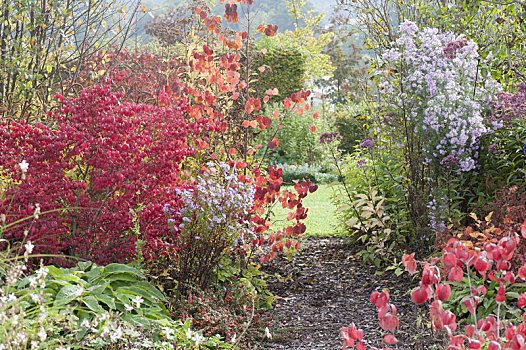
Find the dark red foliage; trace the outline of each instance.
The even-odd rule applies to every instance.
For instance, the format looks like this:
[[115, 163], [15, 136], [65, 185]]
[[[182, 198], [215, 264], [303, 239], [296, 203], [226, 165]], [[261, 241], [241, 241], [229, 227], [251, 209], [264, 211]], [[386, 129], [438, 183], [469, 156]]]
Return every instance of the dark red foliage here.
[[[174, 252], [175, 248], [170, 244], [172, 232], [168, 230], [162, 208], [167, 202], [176, 207], [175, 188], [181, 185], [179, 164], [186, 156], [194, 153], [194, 149], [188, 146], [187, 137], [198, 134], [206, 121], [187, 124], [182, 116], [185, 105], [180, 102], [170, 107], [161, 108], [151, 105], [122, 102], [123, 96], [112, 92], [108, 86], [95, 86], [81, 92], [78, 98], [65, 101], [60, 109], [50, 116], [58, 126], [54, 130], [42, 125], [12, 124], [0, 123], [0, 175], [21, 181], [21, 174], [18, 164], [24, 160], [29, 164], [27, 179], [8, 191], [0, 204], [0, 213], [6, 214], [9, 223], [32, 214], [36, 204], [40, 205], [42, 216], [32, 224], [28, 221], [7, 231], [4, 237], [10, 241], [21, 241], [24, 237], [24, 230], [29, 230], [27, 237], [35, 246], [34, 253], [64, 254], [89, 259], [99, 264], [115, 262], [128, 262], [136, 256], [136, 238], [144, 239], [146, 255]], [[142, 234], [138, 237], [130, 231], [133, 226], [131, 209], [137, 210], [141, 204], [140, 221]]]

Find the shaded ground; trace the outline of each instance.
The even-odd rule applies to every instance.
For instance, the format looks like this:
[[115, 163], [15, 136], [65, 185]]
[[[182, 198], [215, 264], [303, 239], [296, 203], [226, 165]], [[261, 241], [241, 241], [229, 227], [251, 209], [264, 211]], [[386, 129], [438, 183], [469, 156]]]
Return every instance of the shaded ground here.
[[274, 308], [269, 313], [274, 320], [276, 330], [282, 332], [280, 337], [268, 345], [265, 349], [298, 350], [327, 349], [342, 349], [342, 343], [339, 330], [353, 322], [364, 331], [364, 339], [367, 347], [374, 346], [381, 347], [381, 339], [385, 333], [379, 328], [376, 307], [369, 302], [369, 295], [375, 290], [388, 289], [391, 295], [391, 302], [397, 306], [401, 329], [394, 335], [400, 340], [395, 349], [431, 349], [433, 344], [438, 344], [427, 327], [428, 317], [423, 314], [421, 309], [413, 304], [408, 293], [416, 284], [405, 274], [399, 277], [389, 273], [375, 275], [375, 269], [362, 264], [353, 247], [346, 243], [344, 238], [334, 237], [318, 238], [308, 237], [303, 242], [300, 251], [291, 262], [280, 256], [264, 266], [263, 270], [271, 275], [278, 274], [280, 278], [270, 277], [268, 281], [271, 291], [279, 297]]

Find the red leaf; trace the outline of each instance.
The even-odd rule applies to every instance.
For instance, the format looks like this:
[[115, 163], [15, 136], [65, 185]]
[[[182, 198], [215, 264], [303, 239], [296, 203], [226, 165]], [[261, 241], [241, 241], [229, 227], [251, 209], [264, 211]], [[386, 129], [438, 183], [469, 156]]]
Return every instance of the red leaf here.
[[447, 253], [443, 255], [443, 262], [445, 266], [449, 268], [453, 268], [457, 266], [457, 257], [452, 253]]
[[441, 301], [445, 301], [449, 299], [451, 292], [451, 288], [449, 284], [443, 284], [441, 283], [436, 286], [435, 297], [437, 299]]
[[454, 282], [458, 282], [462, 280], [463, 276], [463, 272], [461, 268], [459, 267], [455, 267], [451, 269], [448, 276], [449, 281]]
[[410, 274], [414, 274], [416, 272], [417, 264], [414, 258], [415, 254], [416, 253], [411, 253], [413, 254], [404, 254], [402, 261], [404, 266], [406, 269]]
[[388, 334], [384, 336], [384, 342], [388, 344], [393, 345], [397, 343], [398, 341], [392, 334]]
[[411, 298], [415, 304], [420, 305], [424, 303], [428, 300], [428, 294], [425, 288], [421, 287], [412, 292]]

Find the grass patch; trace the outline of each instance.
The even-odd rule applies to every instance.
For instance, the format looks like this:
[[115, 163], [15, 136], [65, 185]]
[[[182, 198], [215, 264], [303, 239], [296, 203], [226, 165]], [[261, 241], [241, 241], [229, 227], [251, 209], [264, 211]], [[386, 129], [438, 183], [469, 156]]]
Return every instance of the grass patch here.
[[[330, 198], [335, 190], [339, 185], [320, 184], [316, 192], [309, 194], [303, 201], [303, 205], [308, 208], [307, 219], [304, 221], [307, 228], [306, 235], [325, 236], [330, 236], [342, 233], [342, 228], [338, 229], [339, 223], [336, 216], [336, 208], [331, 202]], [[289, 211], [282, 208], [280, 204], [274, 208], [274, 216], [273, 221], [275, 221], [274, 227], [280, 229], [288, 225], [286, 218]], [[293, 187], [286, 186], [285, 188], [290, 190], [295, 193]]]

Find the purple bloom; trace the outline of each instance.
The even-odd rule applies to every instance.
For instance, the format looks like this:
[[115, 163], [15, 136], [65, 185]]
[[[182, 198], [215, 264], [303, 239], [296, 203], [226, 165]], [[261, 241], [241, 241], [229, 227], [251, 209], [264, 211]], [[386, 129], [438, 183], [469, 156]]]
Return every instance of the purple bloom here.
[[455, 156], [454, 156], [450, 154], [442, 159], [441, 163], [449, 167], [455, 167], [459, 165], [459, 163]]
[[463, 47], [467, 46], [467, 42], [464, 38], [459, 40], [453, 41], [448, 43], [443, 50], [444, 54], [447, 58], [452, 59], [456, 58], [456, 56], [457, 52], [461, 50]]
[[363, 139], [360, 144], [360, 148], [363, 149], [370, 149], [374, 147], [375, 143], [373, 138], [372, 137], [368, 137], [364, 139]]
[[337, 140], [339, 140], [342, 138], [338, 131], [333, 131], [335, 132], [325, 133], [322, 134], [321, 133], [319, 142], [322, 144], [330, 144]]

